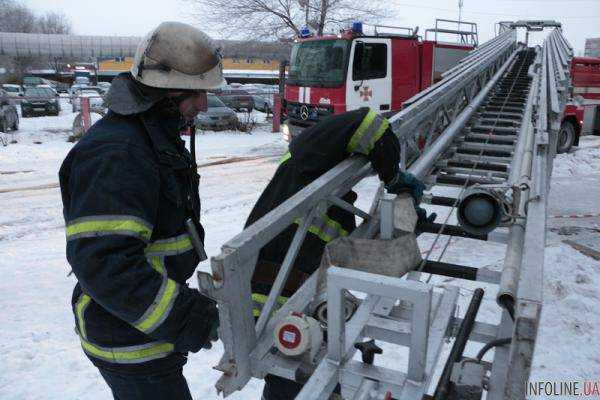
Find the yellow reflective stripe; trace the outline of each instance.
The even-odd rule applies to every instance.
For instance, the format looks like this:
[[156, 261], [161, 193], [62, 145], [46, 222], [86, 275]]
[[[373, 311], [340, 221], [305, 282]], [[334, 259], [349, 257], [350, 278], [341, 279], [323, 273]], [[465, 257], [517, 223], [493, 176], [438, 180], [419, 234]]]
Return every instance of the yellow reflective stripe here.
[[389, 123], [386, 118], [379, 115], [374, 110], [369, 110], [369, 111], [352, 137], [347, 147], [347, 152], [361, 153], [367, 155], [371, 152], [375, 144], [381, 137], [389, 127]]
[[[253, 301], [264, 305], [267, 301], [268, 297], [267, 295], [256, 293], [252, 293], [252, 299]], [[282, 296], [278, 296], [277, 300], [278, 304], [282, 305], [286, 303], [288, 299], [287, 297]]]
[[149, 260], [151, 265], [155, 271], [156, 271], [162, 275], [167, 275], [166, 270], [163, 263], [161, 258], [159, 257], [151, 257]]
[[323, 217], [325, 220], [326, 224], [335, 229], [336, 229], [340, 236], [348, 236], [349, 232], [343, 228], [341, 224], [335, 220], [331, 219], [325, 214]]
[[325, 233], [320, 229], [317, 227], [313, 225], [311, 225], [308, 229], [308, 231], [319, 237], [321, 240], [328, 243], [334, 239], [333, 237]]
[[171, 238], [158, 240], [149, 244], [145, 249], [145, 253], [148, 255], [173, 255], [180, 254], [193, 249], [193, 246], [190, 238], [188, 234], [181, 235]]
[[376, 132], [372, 138], [370, 140], [367, 150], [367, 154], [371, 154], [370, 153], [373, 149], [376, 142], [382, 137], [385, 132], [389, 127], [389, 123], [387, 119], [383, 119], [383, 120], [380, 127]]
[[291, 154], [289, 151], [285, 153], [280, 160], [280, 164], [282, 164], [284, 163], [291, 158]]
[[78, 331], [82, 338], [86, 339], [87, 337], [85, 326], [84, 313], [91, 300], [91, 297], [83, 293], [79, 298], [77, 302], [75, 307], [76, 311], [76, 315], [78, 323]]
[[362, 137], [370, 126], [371, 124], [377, 116], [376, 112], [370, 109], [357, 129], [351, 138], [347, 146], [347, 152], [352, 153], [356, 151]]
[[134, 326], [141, 331], [147, 333], [151, 332], [153, 330], [164, 321], [171, 310], [175, 298], [178, 294], [178, 284], [174, 281], [165, 277], [164, 290], [162, 286], [157, 296], [157, 298], [150, 306], [142, 318], [134, 323]]
[[[269, 296], [257, 293], [252, 293], [253, 308], [252, 311], [254, 317], [259, 317], [262, 309], [266, 303]], [[276, 309], [283, 305], [287, 302], [288, 298], [283, 296], [278, 296], [277, 301]]]
[[163, 342], [158, 342], [136, 346], [108, 348], [97, 346], [82, 338], [80, 338], [82, 346], [85, 352], [90, 355], [103, 360], [116, 363], [123, 364], [139, 363], [159, 358], [165, 357], [174, 352], [174, 344]]
[[[327, 243], [340, 236], [348, 236], [349, 232], [343, 228], [340, 223], [328, 217], [326, 213], [321, 217], [321, 221], [317, 221], [317, 224], [309, 226], [308, 231], [309, 232], [317, 236], [322, 240]], [[301, 224], [301, 219], [297, 218], [293, 222], [299, 225]], [[324, 223], [328, 227], [323, 226]], [[327, 227], [332, 228], [330, 229], [326, 229]]]
[[67, 241], [79, 237], [89, 237], [113, 234], [136, 236], [140, 237], [146, 240], [150, 239], [152, 232], [152, 226], [139, 218], [132, 216], [120, 216], [101, 215], [97, 216], [79, 218], [72, 221], [67, 224], [66, 229]]

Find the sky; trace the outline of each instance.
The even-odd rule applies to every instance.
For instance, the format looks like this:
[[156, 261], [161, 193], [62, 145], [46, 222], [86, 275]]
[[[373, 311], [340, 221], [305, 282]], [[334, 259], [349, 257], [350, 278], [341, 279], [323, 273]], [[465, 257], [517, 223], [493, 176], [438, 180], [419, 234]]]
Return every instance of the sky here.
[[[189, 1], [182, 0], [23, 0], [27, 5], [37, 12], [56, 11], [63, 13], [71, 20], [75, 34], [104, 35], [122, 35], [141, 36], [163, 21], [168, 20], [196, 23]], [[480, 43], [494, 36], [494, 24], [501, 20], [534, 19], [554, 19], [562, 22], [565, 35], [575, 49], [577, 55], [583, 52], [585, 39], [592, 37], [600, 37], [600, 0], [463, 0], [462, 19], [478, 23]], [[422, 34], [425, 29], [433, 26], [436, 18], [458, 19], [458, 0], [385, 0], [394, 16], [383, 23], [404, 26], [420, 26]], [[210, 28], [198, 26], [211, 34]], [[198, 5], [203, 0], [197, 0]]]

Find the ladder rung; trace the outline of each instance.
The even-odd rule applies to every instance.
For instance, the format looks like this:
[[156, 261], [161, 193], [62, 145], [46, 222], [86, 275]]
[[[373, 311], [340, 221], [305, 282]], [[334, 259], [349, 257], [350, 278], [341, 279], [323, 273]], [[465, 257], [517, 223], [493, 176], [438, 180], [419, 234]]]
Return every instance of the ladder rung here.
[[440, 232], [444, 235], [462, 237], [475, 239], [482, 240], [487, 240], [487, 235], [477, 235], [471, 234], [465, 231], [462, 227], [453, 225], [447, 225], [442, 228], [443, 224], [433, 223], [421, 223], [417, 225], [416, 230], [420, 233], [432, 233], [436, 234]]
[[481, 162], [466, 161], [462, 161], [446, 160], [445, 165], [453, 167], [466, 168], [472, 168], [476, 163], [478, 169], [503, 172], [508, 172], [508, 166], [505, 164], [494, 163], [479, 161]]
[[483, 132], [487, 134], [494, 133], [509, 133], [514, 135], [515, 134], [519, 131], [519, 128], [515, 127], [504, 127], [489, 125], [484, 125], [478, 124], [471, 128], [471, 131], [478, 131]]
[[471, 176], [467, 177], [466, 176], [446, 175], [437, 175], [436, 178], [436, 183], [462, 187], [466, 184], [467, 186], [471, 186], [476, 184], [483, 185], [501, 184], [505, 182], [505, 179], [495, 178], [484, 178], [475, 176]]
[[513, 119], [507, 119], [501, 118], [498, 116], [494, 117], [483, 117], [479, 119], [480, 124], [490, 123], [487, 125], [500, 126], [506, 126], [511, 127], [520, 125], [520, 121], [517, 121]]
[[458, 150], [470, 150], [483, 151], [490, 152], [488, 151], [504, 152], [510, 154], [514, 151], [514, 146], [510, 145], [491, 144], [466, 142], [463, 142], [458, 146]]
[[497, 178], [508, 179], [508, 173], [506, 172], [484, 170], [476, 168], [465, 168], [449, 167], [445, 167], [440, 171], [456, 175], [456, 174], [467, 175], [475, 175], [487, 178]]
[[506, 135], [493, 135], [478, 133], [470, 133], [465, 136], [466, 140], [470, 142], [480, 142], [496, 144], [514, 144], [517, 139], [517, 136], [508, 134]]
[[453, 161], [462, 162], [466, 161], [467, 162], [483, 162], [500, 164], [509, 165], [512, 161], [512, 157], [487, 156], [485, 155], [479, 156], [477, 153], [476, 155], [472, 154], [464, 154], [456, 153], [453, 158]]
[[523, 116], [521, 113], [509, 112], [504, 112], [500, 111], [496, 112], [490, 111], [485, 111], [481, 113], [482, 116], [488, 118], [495, 118], [499, 116], [507, 119], [520, 120], [521, 120]]

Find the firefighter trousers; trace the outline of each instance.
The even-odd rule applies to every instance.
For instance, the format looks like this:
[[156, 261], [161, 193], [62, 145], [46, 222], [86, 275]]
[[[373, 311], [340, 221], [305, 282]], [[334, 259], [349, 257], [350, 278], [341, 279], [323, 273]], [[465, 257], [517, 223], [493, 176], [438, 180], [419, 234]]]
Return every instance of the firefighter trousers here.
[[171, 372], [146, 375], [125, 375], [99, 368], [101, 375], [107, 383], [112, 392], [114, 400], [192, 400], [188, 385], [181, 368]]
[[272, 375], [265, 375], [265, 384], [262, 396], [262, 400], [293, 400], [300, 392], [303, 386], [302, 384], [287, 379]]

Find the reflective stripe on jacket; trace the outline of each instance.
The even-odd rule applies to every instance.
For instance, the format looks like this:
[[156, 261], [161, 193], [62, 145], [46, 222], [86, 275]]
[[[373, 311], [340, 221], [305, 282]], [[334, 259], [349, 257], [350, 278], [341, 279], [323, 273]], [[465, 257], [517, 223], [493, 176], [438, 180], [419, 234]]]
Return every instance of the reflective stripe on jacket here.
[[141, 115], [123, 116], [110, 112], [96, 123], [74, 147], [65, 159], [59, 173], [66, 226], [67, 258], [78, 281], [73, 293], [72, 301], [77, 329], [84, 350], [96, 365], [128, 372], [145, 373], [177, 367], [185, 363], [185, 353], [208, 335], [210, 327], [196, 336], [187, 333], [191, 309], [207, 309], [208, 302], [197, 290], [188, 288], [185, 282], [191, 277], [199, 261], [185, 228], [185, 221], [192, 211], [187, 207], [190, 197], [196, 217], [199, 209], [196, 169], [175, 128], [160, 117], [149, 112]]
[[[252, 293], [253, 309], [253, 317], [259, 317], [262, 309], [267, 302], [268, 296], [260, 293]], [[279, 296], [275, 305], [275, 310], [282, 306], [290, 298], [282, 296]]]
[[[246, 223], [246, 227], [261, 218], [355, 152], [368, 157], [372, 165], [382, 180], [386, 181], [394, 177], [399, 168], [399, 147], [398, 140], [390, 130], [388, 121], [372, 110], [365, 108], [329, 117], [305, 130], [290, 143], [289, 150], [281, 159], [279, 167], [252, 210]], [[324, 214], [316, 217], [311, 222], [306, 236], [293, 265], [293, 269], [309, 274], [318, 268], [325, 245], [339, 236], [346, 236], [355, 229], [355, 216], [347, 211], [332, 205]], [[302, 220], [299, 216], [294, 224], [287, 228], [261, 249], [259, 260], [276, 266], [281, 264], [297, 229]], [[253, 293], [267, 295], [270, 288], [255, 276], [253, 278]], [[357, 197], [356, 193], [350, 191], [341, 198], [352, 205]]]

